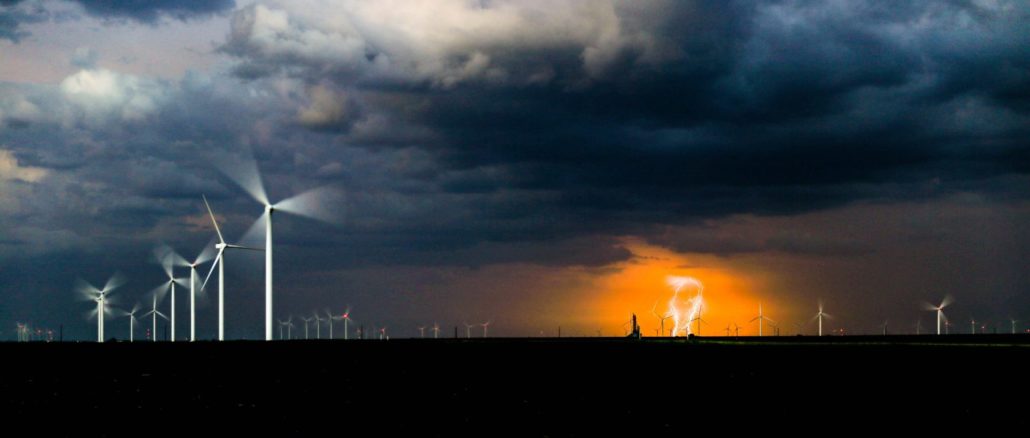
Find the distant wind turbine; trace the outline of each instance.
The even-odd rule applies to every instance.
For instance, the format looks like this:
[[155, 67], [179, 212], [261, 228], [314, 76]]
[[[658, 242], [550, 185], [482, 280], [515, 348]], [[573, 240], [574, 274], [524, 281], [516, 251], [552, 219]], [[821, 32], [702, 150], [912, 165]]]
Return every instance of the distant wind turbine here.
[[435, 322], [434, 323], [432, 330], [434, 334], [434, 339], [437, 339], [439, 334], [440, 329], [439, 325]]
[[823, 336], [823, 320], [824, 318], [828, 319], [832, 319], [832, 316], [824, 312], [824, 305], [821, 300], [819, 303], [819, 308], [818, 312], [812, 319], [814, 320], [818, 319], [818, 336]]
[[764, 316], [761, 301], [759, 304], [759, 311], [758, 315], [749, 322], [753, 322], [758, 321], [759, 325], [759, 337], [763, 337], [763, 322], [768, 321], [773, 324], [776, 322], [769, 318]]
[[470, 338], [471, 328], [475, 326], [473, 325], [471, 325], [466, 322], [464, 322], [464, 324], [466, 328], [466, 334], [467, 334], [466, 338]]
[[349, 322], [351, 322], [350, 313], [350, 309], [349, 306], [341, 316], [340, 319], [342, 319], [344, 323], [344, 340], [348, 340], [349, 331], [348, 326]]
[[303, 318], [300, 318], [304, 321], [305, 325], [305, 340], [309, 340], [308, 324], [314, 319], [312, 318], [301, 317]]
[[99, 289], [80, 279], [76, 287], [77, 290], [84, 299], [97, 302], [97, 308], [89, 313], [89, 317], [95, 316], [98, 320], [98, 343], [104, 343], [104, 319], [106, 315], [112, 313], [109, 307], [109, 301], [108, 296], [112, 291], [121, 286], [125, 282], [124, 277], [116, 273], [106, 282], [103, 289]]
[[[208, 243], [192, 262], [187, 265], [190, 270], [190, 278], [189, 282], [190, 286], [190, 342], [195, 342], [196, 338], [196, 302], [197, 292], [196, 287], [199, 282], [199, 277], [197, 274], [197, 268], [198, 266], [211, 260], [213, 256], [212, 246]], [[203, 286], [200, 291], [203, 292]]]
[[123, 311], [123, 316], [128, 316], [130, 324], [129, 337], [129, 342], [134, 342], [134, 327], [136, 324], [136, 319], [135, 315], [140, 309], [141, 305], [137, 302], [132, 308], [131, 311]]
[[155, 249], [155, 255], [168, 278], [168, 282], [158, 288], [170, 288], [170, 342], [176, 341], [176, 315], [175, 284], [183, 281], [174, 277], [174, 266], [188, 266], [188, 263], [170, 247], [163, 245]]
[[168, 320], [167, 316], [157, 310], [157, 305], [160, 299], [163, 298], [163, 291], [167, 289], [161, 288], [151, 293], [153, 301], [152, 306], [152, 310], [143, 315], [144, 317], [149, 315], [152, 316], [152, 322], [151, 341], [156, 342], [157, 338], [156, 321], [158, 316]]
[[947, 319], [943, 313], [943, 309], [951, 303], [952, 299], [950, 295], [946, 295], [939, 305], [935, 306], [928, 303], [924, 303], [924, 309], [932, 311], [936, 311], [937, 315], [937, 335], [941, 335], [941, 327], [942, 323], [947, 324]]
[[486, 338], [488, 333], [487, 333], [489, 325], [491, 324], [491, 321], [487, 321], [487, 322], [481, 324], [481, 325], [483, 329], [483, 338]]
[[426, 327], [424, 326], [419, 326], [418, 329], [420, 333], [420, 339], [424, 339], [425, 337], [425, 331]]
[[659, 320], [660, 326], [660, 336], [665, 336], [664, 321], [672, 317], [672, 316], [667, 313], [663, 316], [659, 314], [656, 310], [658, 302], [659, 301], [655, 301], [652, 310], [652, 314]]

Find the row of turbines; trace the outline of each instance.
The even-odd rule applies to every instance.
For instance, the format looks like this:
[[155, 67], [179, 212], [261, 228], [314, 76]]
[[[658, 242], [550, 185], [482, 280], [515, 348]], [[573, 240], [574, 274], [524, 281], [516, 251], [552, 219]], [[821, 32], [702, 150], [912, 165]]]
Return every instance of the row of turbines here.
[[[168, 279], [150, 293], [151, 309], [140, 316], [152, 318], [151, 338], [155, 338], [158, 318], [168, 320], [171, 327], [171, 340], [175, 341], [176, 329], [176, 285], [189, 287], [190, 329], [189, 341], [196, 341], [196, 297], [204, 291], [216, 268], [218, 272], [218, 341], [225, 340], [225, 279], [224, 272], [228, 251], [259, 251], [265, 254], [265, 340], [273, 341], [274, 320], [273, 295], [273, 217], [276, 212], [286, 212], [326, 222], [333, 222], [311, 202], [321, 193], [334, 190], [330, 187], [318, 188], [275, 203], [270, 202], [254, 163], [244, 174], [227, 172], [226, 175], [263, 206], [263, 213], [256, 221], [264, 221], [265, 235], [265, 248], [256, 248], [226, 241], [212, 208], [206, 197], [202, 195], [203, 202], [214, 229], [217, 240], [213, 247], [206, 245], [195, 259], [188, 261], [166, 245], [161, 247], [155, 253]], [[104, 316], [128, 316], [130, 323], [130, 342], [134, 337], [132, 328], [137, 322], [136, 314], [142, 309], [138, 303], [131, 311], [117, 310], [111, 307], [110, 295], [125, 282], [123, 276], [115, 274], [100, 288], [81, 280], [77, 282], [76, 289], [83, 298], [96, 303], [96, 308], [90, 312], [89, 318], [96, 317], [98, 342], [104, 342]], [[171, 301], [169, 315], [159, 311], [157, 306], [166, 293], [170, 293]], [[212, 260], [211, 267], [203, 282], [199, 282], [198, 267]], [[190, 269], [189, 281], [174, 276], [176, 267]]]
[[[945, 315], [944, 309], [954, 301], [950, 296], [946, 296], [938, 305], [923, 303], [924, 310], [936, 312], [936, 335], [949, 334], [952, 324]], [[659, 327], [656, 331], [657, 336], [677, 336], [681, 334], [691, 334], [688, 326], [666, 332], [665, 327], [665, 321], [675, 316], [672, 312], [658, 313], [656, 302], [650, 313], [657, 319]], [[779, 326], [777, 322], [769, 317], [764, 313], [762, 303], [758, 303], [758, 314], [748, 322], [758, 324], [758, 337], [764, 336], [764, 327], [767, 323], [773, 328], [775, 334], [779, 335]], [[824, 320], [833, 319], [833, 316], [825, 312], [824, 303], [819, 302], [818, 311], [807, 323], [817, 323], [817, 336], [824, 336]], [[701, 309], [705, 306], [701, 303], [699, 291], [696, 316], [689, 320], [689, 323], [697, 323], [697, 327], [693, 333], [701, 335], [701, 323], [708, 323], [701, 318]], [[735, 323], [730, 323], [724, 328], [726, 336], [739, 336], [741, 326]], [[985, 333], [987, 326], [982, 324], [978, 327], [976, 319], [970, 319], [970, 333], [975, 334], [980, 328], [980, 333]], [[1007, 321], [1011, 324], [1011, 334], [1016, 334], [1018, 320], [1011, 318]], [[916, 329], [916, 335], [922, 334], [921, 320], [917, 320]], [[887, 335], [887, 320], [880, 327], [883, 335]], [[805, 324], [796, 324], [798, 334]]]

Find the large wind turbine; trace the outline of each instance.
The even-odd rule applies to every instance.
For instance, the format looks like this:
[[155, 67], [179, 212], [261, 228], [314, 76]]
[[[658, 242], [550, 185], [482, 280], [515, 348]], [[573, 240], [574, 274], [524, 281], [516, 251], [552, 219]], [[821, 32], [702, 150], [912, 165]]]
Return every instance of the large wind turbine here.
[[322, 187], [307, 191], [275, 203], [271, 203], [264, 188], [261, 177], [255, 162], [251, 160], [236, 160], [236, 171], [224, 173], [253, 198], [264, 206], [264, 212], [262, 216], [265, 220], [265, 254], [266, 258], [265, 305], [265, 340], [272, 340], [273, 306], [273, 235], [272, 217], [274, 212], [281, 211], [330, 223], [335, 222], [337, 213], [328, 208], [324, 200], [326, 196], [334, 196], [340, 193], [332, 187]]
[[232, 244], [227, 244], [224, 239], [212, 210], [206, 198], [203, 194], [202, 197], [215, 229], [219, 242], [214, 246], [218, 251], [210, 270], [202, 285], [201, 290], [204, 290], [214, 270], [217, 266], [219, 272], [218, 283], [218, 340], [223, 342], [224, 338], [224, 255], [225, 250], [231, 248], [253, 250], [261, 250], [244, 246]]
[[763, 337], [763, 321], [768, 321], [773, 324], [776, 322], [771, 319], [764, 316], [761, 303], [759, 303], [759, 311], [758, 315], [749, 322], [753, 322], [758, 321], [759, 325], [759, 337]]
[[946, 323], [947, 319], [943, 312], [943, 308], [947, 307], [951, 303], [952, 299], [950, 294], [943, 299], [939, 305], [935, 306], [928, 303], [924, 303], [924, 309], [931, 311], [936, 311], [937, 315], [937, 334], [940, 335], [942, 322]]
[[124, 278], [119, 274], [115, 274], [106, 282], [103, 289], [99, 289], [86, 282], [83, 280], [79, 280], [76, 288], [83, 298], [89, 300], [94, 300], [97, 304], [97, 308], [89, 313], [89, 317], [97, 316], [98, 322], [98, 343], [104, 343], [104, 316], [111, 313], [109, 305], [108, 295], [115, 289], [124, 284]]
[[832, 319], [832, 316], [824, 312], [824, 305], [821, 300], [819, 303], [819, 310], [817, 314], [813, 317], [813, 321], [814, 320], [818, 319], [818, 336], [823, 336], [823, 318]]

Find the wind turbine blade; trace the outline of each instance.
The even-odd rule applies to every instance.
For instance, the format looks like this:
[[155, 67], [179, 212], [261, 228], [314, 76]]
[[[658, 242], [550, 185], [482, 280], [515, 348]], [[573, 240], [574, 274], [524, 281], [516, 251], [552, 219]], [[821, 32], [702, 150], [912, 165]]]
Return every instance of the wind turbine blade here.
[[206, 285], [218, 264], [220, 263], [223, 256], [224, 247], [219, 250], [209, 272], [205, 278], [204, 282], [202, 283], [201, 290], [202, 292], [206, 287]]
[[80, 297], [81, 301], [90, 301], [96, 298], [100, 291], [96, 288], [81, 278], [76, 280], [74, 288]]
[[160, 304], [165, 296], [169, 290], [169, 286], [167, 282], [166, 282], [156, 287], [147, 293], [146, 297], [156, 297], [157, 304]]
[[176, 266], [188, 266], [188, 262], [168, 245], [163, 244], [155, 248], [154, 251], [155, 258], [158, 260], [168, 277], [172, 277], [173, 273], [173, 268]]
[[341, 188], [329, 185], [306, 191], [275, 204], [274, 208], [282, 211], [332, 224], [340, 225], [344, 223], [346, 218], [346, 192]]
[[103, 291], [108, 293], [121, 286], [127, 282], [126, 278], [120, 273], [115, 273], [109, 279], [105, 285]]
[[227, 156], [219, 157], [219, 166], [222, 173], [235, 183], [252, 197], [263, 205], [270, 205], [266, 192], [263, 186], [261, 178], [256, 161], [251, 153], [244, 156]]
[[193, 261], [193, 266], [198, 266], [212, 260], [215, 254], [214, 237], [208, 243], [208, 244], [204, 246], [202, 250]]
[[85, 316], [87, 320], [95, 318], [97, 316], [98, 312], [96, 308], [92, 308], [92, 309], [87, 312], [86, 312]]
[[950, 294], [945, 296], [945, 297], [942, 301], [940, 307], [943, 308], [947, 307], [949, 305], [953, 302], [953, 298]]
[[154, 311], [157, 315], [167, 320], [169, 319], [166, 315], [159, 311]]
[[237, 242], [240, 245], [248, 246], [252, 248], [256, 247], [260, 247], [265, 244], [267, 227], [266, 224], [267, 210], [256, 219]]
[[205, 195], [202, 195], [204, 202], [215, 229], [218, 238], [220, 243], [225, 243], [223, 236], [220, 231], [217, 221], [209, 204], [207, 200]]
[[937, 306], [935, 306], [930, 303], [924, 301], [924, 302], [921, 303], [924, 310], [929, 311], [935, 311], [937, 310]]

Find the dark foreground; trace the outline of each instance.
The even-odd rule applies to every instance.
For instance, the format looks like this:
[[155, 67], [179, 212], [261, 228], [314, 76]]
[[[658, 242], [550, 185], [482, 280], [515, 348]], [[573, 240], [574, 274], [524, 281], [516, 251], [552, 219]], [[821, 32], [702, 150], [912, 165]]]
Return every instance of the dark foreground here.
[[607, 437], [628, 426], [641, 433], [658, 428], [684, 432], [715, 427], [731, 437], [744, 430], [767, 428], [801, 431], [816, 424], [871, 428], [899, 421], [913, 426], [966, 424], [1005, 427], [1026, 425], [1030, 390], [1030, 336], [994, 336], [940, 337], [755, 338], [682, 340], [570, 339], [527, 339], [184, 343], [61, 343], [0, 344], [0, 413], [20, 424], [36, 424], [44, 435], [145, 433], [146, 427], [162, 433], [227, 430], [237, 437], [247, 432], [290, 435], [319, 431], [345, 436], [384, 436], [399, 429], [414, 432], [419, 436], [582, 435]]

